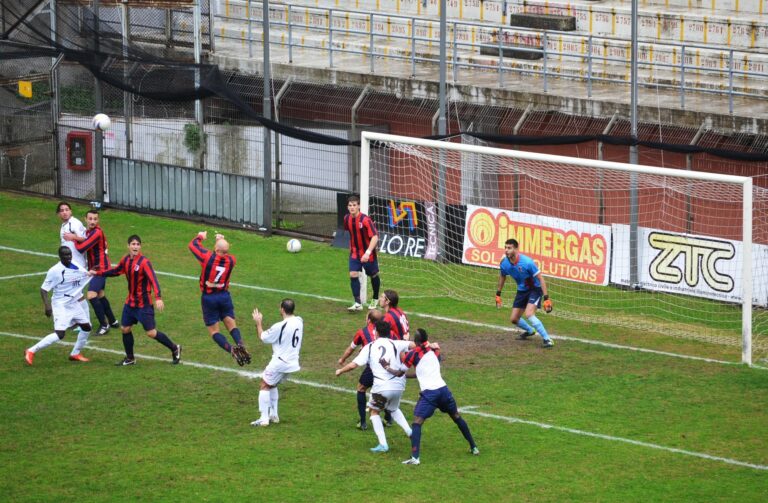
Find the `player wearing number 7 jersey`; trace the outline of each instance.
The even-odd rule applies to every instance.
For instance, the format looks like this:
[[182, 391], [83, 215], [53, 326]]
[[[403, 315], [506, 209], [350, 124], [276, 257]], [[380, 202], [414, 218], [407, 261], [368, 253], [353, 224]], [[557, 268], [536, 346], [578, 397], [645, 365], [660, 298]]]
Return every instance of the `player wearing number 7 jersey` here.
[[294, 314], [295, 308], [295, 303], [292, 299], [286, 298], [281, 301], [280, 310], [282, 321], [274, 324], [267, 330], [263, 330], [263, 315], [258, 309], [254, 309], [252, 315], [253, 319], [256, 324], [257, 334], [264, 343], [272, 344], [273, 352], [272, 358], [262, 374], [259, 396], [259, 404], [260, 418], [252, 422], [251, 425], [265, 427], [272, 423], [279, 423], [278, 408], [278, 384], [290, 374], [300, 370], [299, 357], [303, 335], [303, 319]]
[[[200, 283], [203, 319], [211, 338], [241, 366], [251, 362], [251, 356], [246, 349], [242, 341], [241, 335], [236, 323], [233, 303], [228, 289], [231, 275], [236, 263], [236, 258], [229, 253], [230, 246], [222, 234], [217, 234], [213, 252], [203, 247], [202, 243], [207, 237], [207, 231], [201, 231], [189, 244], [189, 249], [201, 265]], [[219, 321], [223, 321], [235, 344], [231, 345], [219, 330]]]

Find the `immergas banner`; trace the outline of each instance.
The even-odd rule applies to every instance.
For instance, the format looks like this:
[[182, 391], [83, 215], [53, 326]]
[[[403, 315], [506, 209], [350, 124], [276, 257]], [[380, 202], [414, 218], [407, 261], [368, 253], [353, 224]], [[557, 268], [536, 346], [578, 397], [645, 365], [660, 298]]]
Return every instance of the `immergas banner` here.
[[[728, 302], [740, 303], [742, 295], [742, 242], [713, 237], [672, 232], [639, 227], [638, 278], [639, 286], [644, 289], [669, 292], [713, 299]], [[630, 227], [622, 224], [613, 224], [614, 249], [611, 271], [611, 283], [629, 285], [630, 273], [629, 255], [630, 251]], [[765, 271], [768, 266], [768, 245], [752, 244], [752, 255], [753, 304], [765, 307], [768, 303], [768, 286], [759, 271]]]
[[377, 225], [379, 236], [378, 252], [387, 254], [435, 260], [437, 256], [437, 213], [435, 204], [431, 202], [420, 202], [411, 200], [391, 199], [376, 197], [370, 197], [370, 213]]
[[546, 276], [599, 285], [607, 285], [609, 280], [609, 262], [611, 241], [610, 226], [567, 220], [551, 217], [521, 213], [494, 208], [467, 205], [462, 263], [497, 268], [504, 255], [504, 242], [512, 237], [518, 241], [522, 253], [532, 258], [542, 273]]

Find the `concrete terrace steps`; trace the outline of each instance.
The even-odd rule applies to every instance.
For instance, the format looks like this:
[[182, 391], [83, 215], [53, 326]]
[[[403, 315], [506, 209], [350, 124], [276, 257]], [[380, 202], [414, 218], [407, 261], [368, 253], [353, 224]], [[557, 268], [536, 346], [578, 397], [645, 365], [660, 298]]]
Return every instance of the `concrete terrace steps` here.
[[[648, 41], [716, 45], [738, 49], [768, 49], [768, 0], [710, 0], [706, 2], [694, 0], [641, 0], [638, 23], [640, 37]], [[630, 0], [507, 0], [447, 0], [447, 14], [448, 20], [508, 25], [510, 14], [540, 14], [570, 16], [576, 18], [576, 30], [584, 35], [607, 36], [630, 39]], [[291, 0], [293, 6], [316, 7], [359, 11], [384, 15], [412, 16], [425, 20], [439, 20], [439, 0]], [[219, 15], [229, 15], [233, 8], [246, 6], [246, 0], [223, 0], [219, 9]], [[253, 0], [251, 9], [260, 11], [261, 4]]]
[[[416, 57], [437, 59], [439, 32], [436, 20], [417, 20], [411, 27], [411, 19], [381, 15], [374, 19], [373, 30], [376, 35], [374, 45], [377, 55], [411, 57], [411, 29], [420, 38], [415, 47]], [[589, 70], [587, 42], [585, 36], [559, 33], [548, 36], [546, 41], [549, 52], [547, 71], [558, 76], [584, 80]], [[687, 49], [685, 56], [686, 62], [685, 81], [687, 86], [708, 89], [723, 89], [728, 83], [729, 51], [725, 49]], [[497, 32], [498, 24], [457, 25], [456, 39], [457, 43], [456, 61], [460, 64], [488, 65], [493, 72], [499, 64], [498, 52], [493, 55], [480, 55], [481, 46], [498, 45]], [[678, 86], [682, 73], [679, 67], [682, 55], [679, 47], [645, 43], [639, 48], [640, 63], [654, 63], [655, 66], [641, 65], [641, 81]], [[369, 14], [334, 10], [332, 18], [334, 31], [332, 45], [335, 49], [360, 51], [360, 66], [364, 66], [370, 49]], [[291, 5], [292, 44], [327, 50], [330, 43], [328, 28], [330, 10]], [[627, 82], [629, 78], [629, 43], [621, 40], [602, 40], [595, 38], [591, 49], [593, 77]], [[247, 48], [247, 22], [235, 21], [230, 17], [246, 17], [245, 6], [229, 5], [229, 18], [222, 17], [217, 20], [217, 35], [240, 41]], [[286, 5], [273, 4], [270, 11], [272, 43], [287, 45], [289, 38], [287, 24], [289, 11]], [[544, 41], [540, 33], [508, 27], [502, 31], [503, 42], [508, 46], [526, 46], [532, 49], [541, 47]], [[732, 63], [735, 71], [768, 69], [768, 54], [744, 53]], [[768, 83], [766, 78], [748, 77], [736, 74], [734, 80], [734, 90], [765, 94]], [[542, 71], [543, 60], [527, 61], [504, 58], [504, 68], [531, 71]], [[260, 45], [261, 36], [260, 9], [252, 9], [252, 38]], [[449, 59], [454, 56], [449, 48]], [[322, 55], [317, 64], [323, 64]], [[698, 71], [689, 66], [703, 68]]]

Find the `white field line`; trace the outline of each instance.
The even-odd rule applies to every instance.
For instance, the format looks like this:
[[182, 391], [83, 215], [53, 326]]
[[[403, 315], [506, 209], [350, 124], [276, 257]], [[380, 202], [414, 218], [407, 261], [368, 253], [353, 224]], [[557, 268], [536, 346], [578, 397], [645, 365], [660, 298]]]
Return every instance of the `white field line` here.
[[[579, 343], [614, 349], [624, 350], [656, 355], [723, 365], [744, 365], [739, 362], [721, 360], [629, 346], [594, 340], [550, 334], [553, 339]], [[506, 332], [519, 332], [518, 328], [510, 326], [501, 326], [488, 323], [477, 322], [410, 311], [406, 311], [409, 315], [441, 321]], [[231, 282], [230, 285], [242, 288], [311, 298], [339, 303], [348, 303], [349, 299], [341, 299], [333, 297], [295, 291]], [[8, 247], [0, 245], [0, 250], [4, 250], [26, 254], [58, 258], [56, 255]], [[156, 271], [158, 275], [190, 280], [198, 282], [200, 277], [166, 272]], [[768, 367], [754, 365], [750, 367], [768, 371]]]
[[38, 276], [43, 276], [47, 274], [47, 271], [42, 271], [44, 272], [39, 272], [23, 274], [7, 276], [4, 276], [0, 277], [0, 280], [6, 280], [20, 278]]
[[[620, 437], [571, 428], [513, 417], [480, 412], [476, 410], [477, 406], [468, 406], [460, 409], [463, 414], [471, 415], [512, 424], [520, 424], [582, 436], [626, 444], [723, 463], [757, 470], [768, 471], [768, 466], [714, 455], [681, 449]], [[251, 379], [261, 378], [261, 372], [248, 371], [200, 363], [182, 359], [181, 364], [191, 367], [230, 373]], [[290, 378], [290, 382], [300, 385], [348, 394], [355, 394], [354, 390], [317, 382]], [[123, 356], [124, 352], [95, 346], [89, 342], [87, 348], [91, 350]], [[0, 332], [2, 336], [36, 341], [40, 338], [21, 334], [5, 332]], [[136, 354], [137, 359], [169, 362], [169, 358], [164, 358], [147, 355]], [[60, 341], [60, 345], [73, 346], [72, 342]], [[414, 401], [402, 400], [404, 404], [416, 405]], [[23, 358], [19, 355], [20, 363]]]

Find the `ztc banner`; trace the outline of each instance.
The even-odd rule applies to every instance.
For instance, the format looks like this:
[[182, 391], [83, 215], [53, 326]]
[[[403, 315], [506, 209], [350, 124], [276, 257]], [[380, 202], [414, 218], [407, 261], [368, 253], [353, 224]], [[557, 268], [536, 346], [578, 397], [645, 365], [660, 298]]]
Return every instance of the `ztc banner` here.
[[[644, 289], [669, 292], [740, 303], [742, 299], [742, 242], [712, 237], [671, 232], [641, 227], [639, 231], [638, 272], [638, 286]], [[611, 282], [628, 286], [630, 282], [630, 234], [628, 225], [613, 224], [614, 248], [611, 271]], [[768, 246], [752, 244], [752, 257], [753, 305], [768, 306], [768, 286], [757, 271], [765, 271], [768, 266]]]
[[609, 279], [608, 264], [610, 253], [610, 226], [601, 225], [521, 213], [492, 208], [467, 205], [462, 263], [497, 268], [504, 255], [504, 242], [510, 238], [518, 240], [520, 252], [533, 259], [543, 275], [592, 284], [606, 285]]

